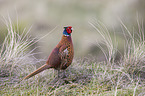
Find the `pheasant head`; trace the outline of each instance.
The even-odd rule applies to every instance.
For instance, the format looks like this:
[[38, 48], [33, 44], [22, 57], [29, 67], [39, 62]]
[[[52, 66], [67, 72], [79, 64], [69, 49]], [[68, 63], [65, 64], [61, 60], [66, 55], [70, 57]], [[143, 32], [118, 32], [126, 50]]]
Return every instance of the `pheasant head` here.
[[71, 36], [72, 31], [72, 27], [71, 26], [68, 26], [64, 27], [63, 35], [67, 36]]

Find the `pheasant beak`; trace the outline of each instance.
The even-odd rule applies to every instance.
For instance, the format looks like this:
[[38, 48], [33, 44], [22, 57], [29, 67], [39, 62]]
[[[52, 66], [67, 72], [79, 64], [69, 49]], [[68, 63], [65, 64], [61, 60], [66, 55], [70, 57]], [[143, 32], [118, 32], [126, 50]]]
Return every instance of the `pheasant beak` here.
[[75, 29], [71, 28], [72, 31]]

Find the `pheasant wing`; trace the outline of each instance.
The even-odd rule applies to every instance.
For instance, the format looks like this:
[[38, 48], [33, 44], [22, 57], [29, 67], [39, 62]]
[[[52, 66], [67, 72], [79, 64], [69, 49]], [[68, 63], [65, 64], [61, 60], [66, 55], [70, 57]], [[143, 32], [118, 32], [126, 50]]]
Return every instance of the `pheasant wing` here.
[[59, 52], [61, 60], [60, 70], [61, 69], [63, 69], [63, 67], [67, 67], [68, 58], [67, 58], [69, 54], [67, 53], [69, 53], [68, 49], [66, 45], [64, 45], [60, 48]]

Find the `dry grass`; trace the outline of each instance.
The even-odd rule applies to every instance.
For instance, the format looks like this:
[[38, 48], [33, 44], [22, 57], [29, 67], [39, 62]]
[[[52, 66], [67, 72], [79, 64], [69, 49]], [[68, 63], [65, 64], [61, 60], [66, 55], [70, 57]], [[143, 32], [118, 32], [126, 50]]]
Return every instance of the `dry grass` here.
[[[103, 42], [102, 43], [108, 48], [107, 52], [106, 54], [106, 50], [103, 48], [98, 44], [98, 45], [104, 54], [106, 58], [106, 66], [107, 64], [109, 69], [107, 72], [111, 71], [115, 74], [112, 74], [112, 76], [109, 76], [110, 81], [114, 81], [116, 82], [112, 82], [112, 86], [114, 86], [115, 93], [113, 94], [116, 96], [118, 92], [118, 89], [126, 88], [129, 86], [135, 86], [133, 92], [133, 96], [137, 95], [136, 94], [137, 88], [139, 86], [144, 86], [145, 81], [144, 83], [145, 77], [144, 79], [145, 73], [145, 47], [144, 42], [145, 44], [144, 35], [144, 28], [142, 23], [142, 27], [138, 21], [137, 20], [139, 30], [135, 33], [129, 31], [120, 19], [120, 21], [122, 26], [124, 37], [125, 46], [124, 50], [124, 54], [121, 54], [120, 58], [116, 63], [115, 58], [117, 52], [120, 53], [117, 48], [118, 47], [114, 45], [113, 40], [117, 40], [115, 39], [112, 40], [112, 39], [109, 32], [105, 26], [101, 23], [96, 21], [95, 23], [90, 23], [99, 33], [102, 37], [103, 38]], [[112, 77], [114, 78], [111, 78]], [[111, 80], [112, 79], [114, 80]], [[111, 85], [111, 82], [110, 83]]]
[[[97, 21], [90, 23], [102, 37], [103, 39], [101, 43], [96, 45], [100, 47], [100, 48], [104, 54], [106, 60], [101, 62], [97, 62], [95, 57], [89, 56], [82, 58], [75, 58], [72, 64], [66, 71], [66, 78], [57, 78], [57, 73], [54, 69], [47, 70], [25, 81], [18, 82], [23, 76], [35, 70], [37, 66], [33, 65], [41, 61], [33, 57], [33, 50], [27, 50], [33, 43], [35, 39], [31, 39], [28, 34], [29, 31], [24, 34], [19, 35], [14, 29], [9, 18], [7, 22], [6, 18], [5, 20], [8, 30], [8, 34], [1, 48], [0, 59], [0, 68], [1, 72], [0, 81], [0, 94], [5, 96], [10, 95], [16, 95], [28, 96], [35, 95], [39, 96], [44, 95], [53, 95], [57, 96], [64, 95], [69, 96], [94, 95], [94, 96], [98, 95], [102, 96], [123, 95], [134, 95], [132, 96], [141, 95], [139, 96], [145, 95], [144, 91], [145, 89], [145, 85], [144, 87], [145, 81], [145, 71], [144, 66], [145, 68], [145, 63], [144, 32], [143, 27], [139, 26], [139, 30], [136, 38], [134, 33], [133, 35], [121, 21], [124, 30], [124, 34], [126, 45], [125, 43], [124, 53], [116, 63], [115, 58], [118, 51], [117, 47], [111, 37], [109, 32], [105, 26], [101, 23]], [[101, 45], [102, 44], [106, 46], [104, 49]]]

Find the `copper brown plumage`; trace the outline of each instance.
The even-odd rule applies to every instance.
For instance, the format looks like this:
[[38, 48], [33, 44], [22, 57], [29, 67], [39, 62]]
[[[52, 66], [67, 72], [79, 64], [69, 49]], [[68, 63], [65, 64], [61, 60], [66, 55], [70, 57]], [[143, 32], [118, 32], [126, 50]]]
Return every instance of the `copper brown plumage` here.
[[22, 80], [27, 79], [45, 70], [46, 69], [53, 68], [57, 70], [65, 70], [72, 62], [74, 54], [74, 52], [72, 40], [71, 38], [72, 28], [71, 26], [66, 26], [68, 27], [64, 27], [63, 35], [62, 38], [55, 48], [54, 48], [49, 56], [47, 62], [46, 60], [46, 64], [45, 64], [32, 73], [23, 78], [24, 79]]

